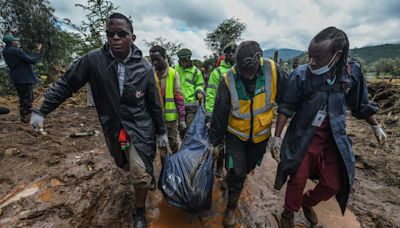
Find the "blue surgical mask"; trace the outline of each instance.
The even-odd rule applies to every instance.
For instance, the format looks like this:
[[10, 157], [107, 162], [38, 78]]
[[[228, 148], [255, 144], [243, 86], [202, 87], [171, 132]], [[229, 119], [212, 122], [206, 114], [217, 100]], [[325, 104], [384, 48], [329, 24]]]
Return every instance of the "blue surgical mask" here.
[[335, 58], [338, 52], [336, 52], [328, 64], [320, 68], [316, 69], [313, 70], [310, 65], [309, 63], [308, 67], [312, 74], [317, 75], [322, 75], [330, 71], [335, 64], [334, 63]]

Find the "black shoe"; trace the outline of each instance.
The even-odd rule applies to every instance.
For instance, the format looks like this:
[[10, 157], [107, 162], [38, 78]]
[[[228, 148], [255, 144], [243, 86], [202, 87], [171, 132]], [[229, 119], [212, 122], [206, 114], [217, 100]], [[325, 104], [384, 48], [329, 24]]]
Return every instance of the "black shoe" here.
[[134, 228], [147, 228], [147, 221], [144, 215], [135, 215], [134, 217], [133, 215], [134, 224]]
[[283, 228], [294, 228], [294, 213], [285, 209], [281, 214], [280, 223], [280, 227]]
[[312, 226], [314, 226], [318, 224], [318, 218], [315, 212], [312, 207], [309, 207], [302, 205], [304, 215], [309, 222], [310, 222]]
[[223, 226], [226, 228], [234, 228], [236, 225], [236, 217], [235, 212], [236, 208], [227, 208], [224, 214], [223, 221]]

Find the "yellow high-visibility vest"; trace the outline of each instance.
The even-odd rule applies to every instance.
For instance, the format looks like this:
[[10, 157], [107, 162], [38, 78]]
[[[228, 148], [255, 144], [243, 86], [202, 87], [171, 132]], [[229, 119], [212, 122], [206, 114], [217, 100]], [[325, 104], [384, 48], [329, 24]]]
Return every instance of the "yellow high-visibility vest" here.
[[250, 141], [256, 143], [262, 142], [271, 135], [271, 130], [272, 120], [274, 116], [273, 105], [275, 102], [277, 90], [277, 72], [275, 62], [269, 59], [261, 59], [262, 75], [257, 77], [256, 87], [253, 98], [248, 96], [244, 89], [244, 85], [240, 78], [237, 75], [235, 68], [233, 66], [224, 76], [224, 78], [229, 90], [231, 99], [231, 110], [228, 121], [228, 131], [235, 135], [243, 141]]
[[154, 75], [157, 85], [157, 87], [162, 105], [163, 110], [165, 118], [165, 120], [169, 122], [174, 121], [178, 119], [178, 115], [174, 98], [174, 85], [175, 75], [176, 73], [174, 69], [170, 67], [168, 67], [168, 74], [166, 78], [165, 85], [165, 104], [163, 104], [164, 102], [161, 91], [161, 84], [155, 71], [154, 70]]

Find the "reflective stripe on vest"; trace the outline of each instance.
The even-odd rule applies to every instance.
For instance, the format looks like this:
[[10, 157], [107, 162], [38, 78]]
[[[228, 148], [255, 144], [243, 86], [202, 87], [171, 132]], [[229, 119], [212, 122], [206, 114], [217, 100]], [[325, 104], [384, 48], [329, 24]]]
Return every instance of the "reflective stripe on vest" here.
[[168, 75], [165, 82], [165, 118], [168, 122], [177, 120], [178, 116], [174, 97], [174, 81], [176, 72], [174, 69], [169, 67], [168, 74]]
[[[255, 91], [253, 99], [258, 100], [257, 104], [253, 102], [253, 106], [250, 108], [251, 101], [247, 100], [240, 101], [236, 87], [235, 76], [236, 72], [233, 66], [224, 77], [226, 83], [230, 92], [232, 106], [229, 119], [229, 124], [227, 130], [233, 134], [234, 134], [244, 141], [249, 140], [252, 134], [252, 140], [256, 143], [263, 141], [271, 134], [271, 126], [273, 114], [272, 109], [275, 100], [277, 76], [276, 66], [273, 60], [263, 59], [262, 63], [263, 71], [263, 77], [265, 77], [265, 86], [259, 88]], [[249, 108], [244, 112], [240, 110], [240, 103], [245, 101]], [[265, 93], [265, 105], [259, 106], [261, 97], [254, 99], [257, 96], [261, 96]], [[253, 132], [250, 134], [250, 124], [253, 124]], [[250, 123], [251, 119], [251, 112], [253, 112], [253, 123]], [[253, 110], [256, 106], [258, 108]]]

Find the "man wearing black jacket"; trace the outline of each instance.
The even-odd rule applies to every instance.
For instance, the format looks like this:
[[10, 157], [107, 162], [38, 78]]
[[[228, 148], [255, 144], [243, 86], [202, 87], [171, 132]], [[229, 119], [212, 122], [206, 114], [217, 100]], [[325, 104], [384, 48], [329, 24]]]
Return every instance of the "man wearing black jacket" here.
[[10, 76], [17, 91], [19, 99], [20, 114], [20, 118], [21, 122], [28, 123], [30, 111], [32, 107], [32, 103], [34, 99], [33, 90], [33, 85], [37, 83], [38, 80], [33, 70], [33, 66], [40, 58], [40, 52], [42, 47], [41, 43], [37, 45], [35, 52], [32, 56], [29, 55], [20, 48], [19, 39], [9, 34], [4, 36], [2, 41], [6, 43], [6, 46], [3, 51], [3, 56], [9, 68], [10, 72]]
[[236, 63], [221, 79], [218, 88], [214, 107], [218, 107], [213, 109], [211, 124], [209, 132], [209, 139], [213, 146], [220, 144], [225, 136], [226, 154], [226, 167], [228, 172], [226, 177], [228, 188], [228, 199], [227, 208], [224, 215], [223, 224], [226, 227], [236, 227], [236, 221], [235, 212], [238, 202], [247, 174], [260, 164], [266, 150], [268, 138], [270, 137], [272, 120], [274, 115], [273, 110], [274, 103], [279, 101], [282, 88], [288, 76], [281, 70], [280, 66], [273, 61], [262, 57], [262, 51], [258, 43], [254, 41], [244, 41], [238, 47], [236, 51]]
[[147, 227], [147, 222], [145, 216], [145, 205], [148, 189], [155, 190], [155, 184], [152, 164], [155, 156], [156, 148], [155, 136], [157, 133], [160, 146], [167, 146], [166, 127], [157, 88], [155, 82], [151, 65], [142, 55], [142, 53], [133, 43], [136, 37], [133, 33], [133, 26], [127, 17], [118, 13], [114, 13], [107, 18], [106, 28], [107, 42], [103, 47], [90, 52], [75, 62], [61, 79], [56, 82], [47, 90], [43, 104], [39, 110], [34, 110], [32, 114], [31, 123], [34, 129], [42, 129], [44, 117], [56, 108], [66, 99], [70, 97], [88, 82], [90, 82], [94, 100], [108, 148], [118, 167], [123, 168], [129, 167], [130, 171], [131, 181], [135, 189], [135, 209], [133, 215], [134, 227]]

